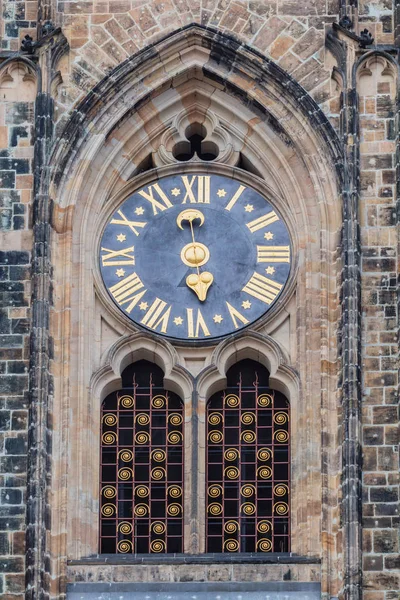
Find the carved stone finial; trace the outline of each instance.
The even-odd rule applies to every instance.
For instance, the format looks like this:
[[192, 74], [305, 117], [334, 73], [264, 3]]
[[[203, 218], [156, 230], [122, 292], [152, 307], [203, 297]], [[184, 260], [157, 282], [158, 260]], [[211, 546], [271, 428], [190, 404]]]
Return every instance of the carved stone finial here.
[[340, 26], [347, 30], [349, 30], [353, 27], [353, 23], [349, 16], [347, 15], [345, 15], [340, 19], [339, 24]]
[[34, 50], [34, 45], [33, 38], [29, 35], [27, 33], [21, 43], [21, 51], [27, 52], [30, 54], [32, 54]]
[[371, 33], [365, 28], [364, 30], [360, 32], [359, 39], [359, 44], [361, 48], [366, 48], [366, 46], [373, 44], [374, 40]]
[[49, 20], [45, 22], [42, 27], [42, 35], [45, 36], [51, 34], [55, 29], [53, 23]]

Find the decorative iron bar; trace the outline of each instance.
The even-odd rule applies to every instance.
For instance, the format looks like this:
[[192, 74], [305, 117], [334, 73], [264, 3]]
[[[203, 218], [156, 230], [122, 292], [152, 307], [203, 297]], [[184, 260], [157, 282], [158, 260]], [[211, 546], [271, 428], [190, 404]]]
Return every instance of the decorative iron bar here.
[[101, 419], [102, 426], [101, 449], [100, 498], [100, 553], [174, 553], [183, 551], [183, 406], [178, 396], [153, 385], [153, 378], [150, 372], [148, 387], [136, 384], [134, 379], [133, 386], [111, 394], [103, 401]]
[[243, 372], [239, 372], [238, 386], [229, 387], [222, 393], [217, 393], [210, 399], [207, 409], [207, 509], [206, 524], [208, 552], [288, 552], [290, 548], [290, 449], [289, 406], [287, 399], [280, 393], [259, 385], [257, 372], [253, 384], [249, 386], [242, 385]]

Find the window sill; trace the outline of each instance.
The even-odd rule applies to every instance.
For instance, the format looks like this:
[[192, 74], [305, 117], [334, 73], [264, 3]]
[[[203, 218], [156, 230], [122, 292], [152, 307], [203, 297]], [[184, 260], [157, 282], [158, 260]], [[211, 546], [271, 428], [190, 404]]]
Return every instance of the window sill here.
[[256, 553], [244, 553], [226, 554], [210, 553], [208, 554], [138, 554], [134, 555], [112, 554], [108, 554], [96, 555], [79, 559], [73, 559], [68, 561], [69, 565], [83, 566], [96, 565], [136, 565], [140, 564], [144, 565], [193, 564], [201, 564], [205, 565], [210, 564], [236, 564], [234, 563], [247, 564], [320, 564], [321, 560], [319, 557], [312, 557], [302, 556], [292, 553], [270, 553], [266, 554]]

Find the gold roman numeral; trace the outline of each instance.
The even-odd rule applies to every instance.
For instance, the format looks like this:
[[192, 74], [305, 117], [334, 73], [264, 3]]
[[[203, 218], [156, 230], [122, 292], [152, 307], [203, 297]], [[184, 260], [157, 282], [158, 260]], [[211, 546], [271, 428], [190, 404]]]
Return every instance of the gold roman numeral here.
[[210, 333], [200, 310], [198, 308], [197, 313], [196, 324], [194, 324], [193, 309], [187, 308], [188, 338], [198, 338], [201, 330], [204, 337], [210, 336]]
[[248, 324], [250, 322], [232, 306], [227, 302], [226, 303], [227, 307], [235, 327], [235, 328], [239, 328], [240, 326], [237, 320], [241, 321], [244, 325]]
[[241, 185], [239, 187], [225, 208], [225, 210], [226, 210], [230, 211], [233, 207], [243, 192], [246, 188], [245, 186]]
[[247, 293], [267, 304], [271, 304], [281, 290], [283, 286], [280, 284], [264, 276], [254, 272], [253, 276], [251, 277], [249, 281], [242, 290], [242, 291]]
[[144, 228], [147, 223], [145, 222], [129, 221], [126, 217], [122, 212], [121, 210], [118, 210], [117, 213], [121, 218], [122, 219], [112, 219], [111, 222], [113, 224], [128, 226], [131, 230], [138, 237], [140, 232], [135, 228]]
[[257, 246], [257, 262], [290, 262], [290, 246]]
[[[137, 193], [140, 195], [151, 203], [153, 210], [153, 214], [156, 215], [158, 214], [158, 210], [163, 211], [173, 206], [169, 199], [161, 188], [158, 183], [148, 186], [148, 190], [146, 193], [143, 189]], [[154, 193], [156, 193], [158, 197], [158, 201], [154, 196]]]
[[137, 274], [132, 273], [108, 289], [120, 307], [124, 304], [129, 303], [128, 307], [124, 310], [129, 313], [143, 296], [145, 294], [146, 290], [139, 292], [144, 286]]
[[108, 253], [101, 256], [102, 260], [102, 266], [114, 266], [135, 265], [134, 253], [134, 246], [119, 250], [113, 250], [106, 248], [102, 247], [101, 251]]
[[[190, 203], [210, 203], [210, 176], [200, 176], [194, 175], [189, 182], [189, 176], [182, 176], [182, 181], [185, 187], [186, 194], [181, 204], [185, 204], [188, 198]], [[193, 189], [194, 184], [197, 180], [197, 199]]]
[[167, 303], [158, 298], [156, 298], [142, 319], [141, 323], [154, 330], [161, 325], [160, 331], [163, 333], [167, 333], [168, 323], [171, 311], [171, 305], [166, 310]]
[[276, 214], [274, 210], [248, 223], [247, 226], [250, 230], [252, 234], [253, 233], [272, 224], [272, 223], [280, 219]]

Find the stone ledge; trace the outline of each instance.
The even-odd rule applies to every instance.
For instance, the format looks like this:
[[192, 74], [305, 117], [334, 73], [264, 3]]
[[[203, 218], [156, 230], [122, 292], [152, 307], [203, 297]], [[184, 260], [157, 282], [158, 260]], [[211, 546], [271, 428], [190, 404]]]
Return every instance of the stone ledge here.
[[296, 564], [321, 564], [321, 559], [317, 557], [312, 557], [302, 556], [291, 553], [284, 554], [274, 553], [263, 554], [255, 553], [225, 554], [210, 553], [208, 554], [166, 554], [162, 555], [148, 554], [119, 555], [109, 554], [97, 555], [74, 560], [69, 560], [67, 565], [74, 566], [105, 565], [166, 565], [189, 564]]

